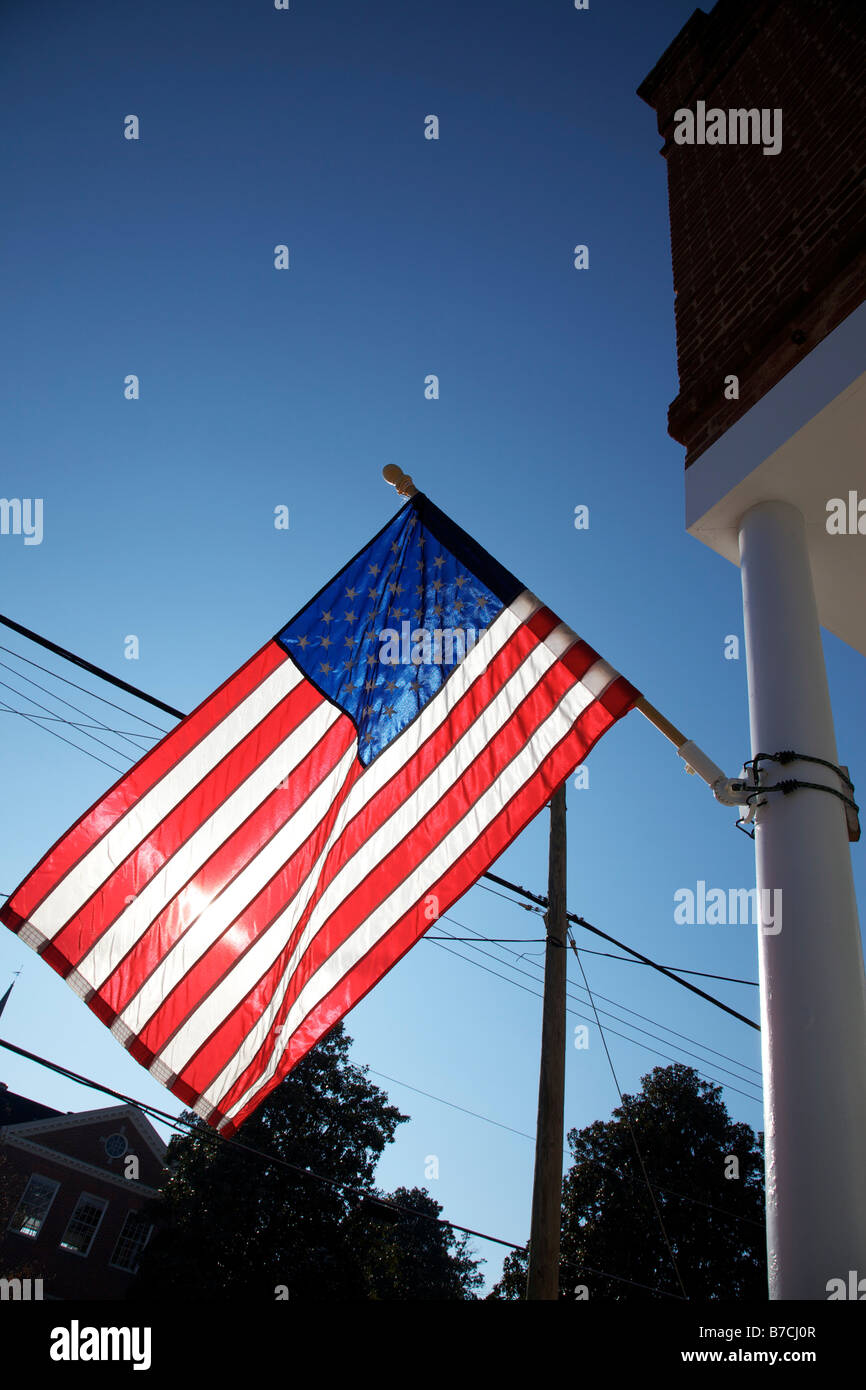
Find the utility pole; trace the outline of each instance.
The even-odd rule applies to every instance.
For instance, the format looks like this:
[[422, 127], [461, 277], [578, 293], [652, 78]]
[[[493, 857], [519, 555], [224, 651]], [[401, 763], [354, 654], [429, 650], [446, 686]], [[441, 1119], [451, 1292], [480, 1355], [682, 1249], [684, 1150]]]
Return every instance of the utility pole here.
[[565, 1083], [567, 943], [566, 799], [564, 782], [550, 798], [550, 819], [548, 910], [545, 917], [547, 938], [546, 944], [537, 1133], [527, 1285], [527, 1300], [558, 1300], [559, 1282]]

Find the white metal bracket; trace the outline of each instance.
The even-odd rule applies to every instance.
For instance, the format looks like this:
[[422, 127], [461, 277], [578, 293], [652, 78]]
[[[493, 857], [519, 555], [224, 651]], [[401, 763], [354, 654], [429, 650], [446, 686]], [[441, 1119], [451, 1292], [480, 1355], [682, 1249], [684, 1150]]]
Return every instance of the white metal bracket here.
[[748, 795], [757, 789], [751, 769], [743, 768], [739, 776], [730, 779], [694, 742], [690, 741], [678, 747], [677, 752], [685, 763], [687, 772], [698, 774], [712, 790], [715, 797], [722, 805], [740, 808], [742, 821], [750, 821], [754, 815], [755, 801], [747, 802]]

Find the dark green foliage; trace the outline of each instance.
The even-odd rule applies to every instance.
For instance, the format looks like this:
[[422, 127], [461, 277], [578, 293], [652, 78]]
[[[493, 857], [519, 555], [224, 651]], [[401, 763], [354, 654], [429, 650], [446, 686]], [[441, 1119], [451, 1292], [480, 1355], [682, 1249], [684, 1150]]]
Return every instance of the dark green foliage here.
[[[732, 1121], [721, 1098], [722, 1087], [703, 1082], [694, 1069], [678, 1063], [643, 1076], [641, 1092], [613, 1111], [613, 1119], [569, 1131], [568, 1140], [574, 1162], [564, 1178], [560, 1297], [578, 1299], [582, 1285], [591, 1299], [615, 1300], [662, 1297], [651, 1288], [683, 1296], [637, 1155], [626, 1117], [634, 1130], [688, 1299], [767, 1300], [762, 1139], [748, 1125]], [[526, 1255], [519, 1251], [505, 1260], [503, 1276], [490, 1297], [512, 1299], [525, 1297]], [[738, 1159], [739, 1177], [725, 1177], [728, 1156]], [[602, 1271], [633, 1283], [620, 1282], [591, 1271]]]
[[[466, 1236], [456, 1237], [450, 1228], [421, 1217], [384, 1212], [378, 1217], [361, 1214], [362, 1229], [358, 1234], [356, 1243], [365, 1250], [368, 1297], [379, 1300], [416, 1300], [467, 1299], [483, 1280], [469, 1251]], [[443, 1208], [425, 1189], [398, 1187], [390, 1196], [390, 1200], [402, 1207], [439, 1217]]]
[[13, 1166], [0, 1145], [0, 1239], [5, 1247], [0, 1253], [0, 1277], [30, 1279], [44, 1277], [43, 1267], [28, 1247], [29, 1242], [7, 1232], [8, 1227], [18, 1207], [19, 1201], [27, 1185], [27, 1177]]
[[[176, 1136], [169, 1146], [170, 1173], [164, 1180], [159, 1229], [145, 1251], [131, 1297], [147, 1298], [337, 1300], [379, 1298], [467, 1298], [476, 1284], [475, 1267], [449, 1229], [409, 1217], [387, 1227], [363, 1197], [329, 1185], [220, 1141], [200, 1120], [195, 1133]], [[339, 1182], [370, 1191], [377, 1161], [405, 1117], [349, 1058], [350, 1039], [339, 1024], [295, 1068], [243, 1125], [235, 1140]], [[406, 1204], [420, 1210], [440, 1210], [424, 1190], [402, 1191]]]

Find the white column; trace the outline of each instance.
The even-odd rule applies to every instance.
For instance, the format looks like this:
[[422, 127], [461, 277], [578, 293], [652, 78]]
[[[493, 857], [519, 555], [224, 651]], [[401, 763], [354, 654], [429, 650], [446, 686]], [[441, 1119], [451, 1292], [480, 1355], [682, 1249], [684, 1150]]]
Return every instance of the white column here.
[[[838, 797], [808, 788], [770, 794], [759, 812], [755, 838], [757, 879], [762, 915], [759, 936], [770, 1298], [825, 1300], [828, 1280], [866, 1277], [866, 987], [844, 807]], [[757, 504], [742, 518], [739, 534], [753, 755], [791, 749], [839, 763], [803, 517], [791, 503], [774, 501]], [[829, 769], [808, 762], [762, 763], [767, 784], [792, 777], [847, 790]], [[772, 908], [774, 890], [781, 894], [781, 930], [771, 925], [763, 904]]]

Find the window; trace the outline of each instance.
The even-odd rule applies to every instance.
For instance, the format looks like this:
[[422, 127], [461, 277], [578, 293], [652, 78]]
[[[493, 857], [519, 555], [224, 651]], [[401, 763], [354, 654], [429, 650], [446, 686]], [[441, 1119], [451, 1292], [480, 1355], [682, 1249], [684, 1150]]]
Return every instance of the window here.
[[128, 1146], [127, 1140], [124, 1134], [120, 1133], [112, 1133], [105, 1141], [105, 1149], [106, 1153], [109, 1158], [116, 1158], [121, 1157], [126, 1153]]
[[88, 1254], [107, 1205], [105, 1200], [87, 1193], [81, 1193], [60, 1244], [61, 1248], [84, 1256]]
[[125, 1219], [124, 1224], [109, 1263], [114, 1267], [133, 1273], [137, 1271], [139, 1258], [152, 1232], [152, 1224], [137, 1211], [129, 1211]]
[[33, 1174], [29, 1179], [17, 1208], [10, 1223], [10, 1230], [35, 1239], [39, 1233], [59, 1187], [59, 1182]]

